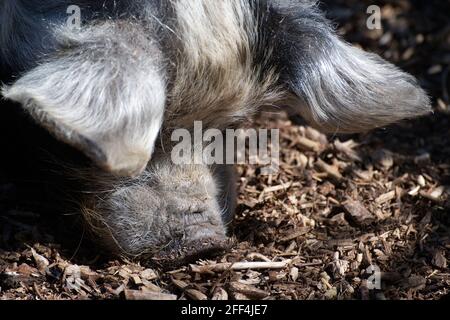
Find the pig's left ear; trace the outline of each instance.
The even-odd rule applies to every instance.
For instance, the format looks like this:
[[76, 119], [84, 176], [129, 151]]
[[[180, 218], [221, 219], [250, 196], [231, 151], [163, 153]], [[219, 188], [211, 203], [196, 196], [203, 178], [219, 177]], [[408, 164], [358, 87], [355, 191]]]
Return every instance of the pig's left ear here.
[[[121, 39], [114, 40], [101, 38], [102, 34], [97, 35], [88, 33], [85, 37], [93, 48], [86, 47], [83, 37], [72, 39], [69, 48], [60, 56], [41, 64], [25, 74], [9, 87], [4, 87], [2, 93], [4, 97], [19, 103], [37, 122], [51, 132], [56, 138], [77, 148], [83, 152], [102, 168], [114, 174], [122, 176], [136, 176], [144, 170], [150, 158], [161, 126], [165, 103], [165, 82], [159, 67], [155, 63], [156, 52], [146, 52], [127, 43], [120, 43]], [[118, 34], [113, 29], [110, 34]]]
[[316, 6], [305, 2], [286, 8], [279, 6], [277, 30], [279, 36], [276, 43], [277, 59], [281, 65], [282, 79], [292, 94], [289, 105], [313, 124], [324, 131], [339, 132], [359, 132], [386, 125], [400, 120], [425, 114], [431, 111], [428, 97], [418, 84], [416, 79], [376, 55], [365, 52], [348, 44], [338, 37], [330, 24]]

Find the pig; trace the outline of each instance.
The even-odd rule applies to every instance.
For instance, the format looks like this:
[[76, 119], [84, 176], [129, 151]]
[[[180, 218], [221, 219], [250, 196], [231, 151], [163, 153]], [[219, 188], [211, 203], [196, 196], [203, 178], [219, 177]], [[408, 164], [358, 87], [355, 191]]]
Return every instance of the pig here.
[[[97, 243], [115, 254], [173, 263], [192, 259], [229, 248], [226, 228], [232, 219], [236, 198], [233, 169], [226, 165], [174, 164], [170, 154], [172, 132], [177, 129], [192, 131], [196, 121], [202, 122], [203, 129], [214, 128], [220, 131], [230, 128], [238, 128], [269, 105], [298, 114], [322, 131], [352, 133], [384, 126], [394, 122], [423, 115], [431, 111], [429, 99], [415, 78], [379, 57], [352, 46], [339, 37], [333, 27], [314, 1], [252, 0], [106, 0], [101, 2], [93, 0], [1, 0], [0, 5], [0, 68], [3, 102], [23, 111], [26, 118], [44, 130], [56, 141], [85, 157], [84, 161], [52, 161], [66, 181], [81, 180], [84, 189], [77, 199], [78, 208]], [[80, 25], [68, 23], [68, 8], [74, 5], [80, 10]]]

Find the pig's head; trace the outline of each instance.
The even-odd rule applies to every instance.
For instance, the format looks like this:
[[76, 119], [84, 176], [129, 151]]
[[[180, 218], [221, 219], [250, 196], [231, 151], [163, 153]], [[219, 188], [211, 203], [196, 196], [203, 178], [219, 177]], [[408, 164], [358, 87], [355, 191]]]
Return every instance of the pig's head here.
[[[5, 0], [0, 3], [0, 33], [1, 61], [4, 69], [11, 70], [16, 79], [2, 90], [4, 97], [20, 103], [36, 122], [46, 128], [58, 139], [77, 148], [101, 168], [87, 174], [98, 191], [82, 204], [84, 214], [91, 227], [109, 248], [129, 255], [186, 256], [220, 247], [226, 242], [222, 213], [224, 206], [220, 200], [218, 183], [208, 166], [177, 166], [155, 144], [159, 136], [164, 142], [174, 128], [192, 129], [194, 121], [202, 121], [204, 129], [236, 127], [246, 118], [255, 115], [261, 106], [268, 104], [287, 105], [318, 127], [331, 132], [356, 132], [386, 125], [399, 120], [422, 115], [430, 111], [428, 98], [415, 79], [379, 57], [351, 46], [338, 37], [328, 21], [311, 1], [256, 0], [248, 1], [225, 0], [219, 1], [187, 0], [161, 1], [105, 1], [105, 5], [114, 3], [114, 10], [102, 15], [101, 6], [89, 14], [80, 28], [68, 28], [61, 17], [70, 3], [64, 0], [55, 1], [54, 6], [33, 1], [35, 9], [21, 1]], [[82, 13], [97, 7], [98, 1], [82, 0]], [[31, 59], [34, 63], [19, 63], [18, 60]]]

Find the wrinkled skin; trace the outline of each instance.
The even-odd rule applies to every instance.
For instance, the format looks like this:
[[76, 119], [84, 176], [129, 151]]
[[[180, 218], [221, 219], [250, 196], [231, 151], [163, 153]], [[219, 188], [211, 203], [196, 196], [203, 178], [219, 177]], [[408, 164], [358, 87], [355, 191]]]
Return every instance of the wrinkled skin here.
[[[266, 105], [285, 106], [322, 130], [334, 132], [359, 132], [430, 112], [429, 100], [414, 78], [378, 57], [351, 46], [338, 37], [328, 21], [312, 1], [254, 0], [181, 0], [167, 1], [145, 0], [123, 0], [109, 1], [79, 0], [77, 4], [81, 9], [81, 26], [74, 28], [67, 24], [69, 0], [3, 0], [0, 4], [0, 74], [3, 84], [3, 106], [2, 148], [16, 167], [37, 167], [46, 160], [30, 151], [42, 148], [47, 156], [62, 153], [63, 157], [53, 157], [54, 170], [68, 182], [77, 180], [83, 186], [76, 203], [97, 242], [117, 254], [151, 257], [168, 262], [181, 261], [227, 247], [226, 228], [234, 209], [234, 178], [228, 167], [197, 165], [176, 166], [170, 159], [170, 136], [174, 129], [182, 128], [192, 132], [194, 121], [201, 121], [204, 129], [236, 128]], [[23, 123], [33, 123], [46, 132], [35, 136], [26, 131]]]

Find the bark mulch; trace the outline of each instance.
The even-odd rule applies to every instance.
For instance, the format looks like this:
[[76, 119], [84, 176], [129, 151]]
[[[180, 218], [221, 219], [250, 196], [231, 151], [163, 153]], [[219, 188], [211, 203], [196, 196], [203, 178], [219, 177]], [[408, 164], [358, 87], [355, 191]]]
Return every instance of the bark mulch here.
[[[110, 260], [93, 252], [92, 246], [82, 234], [71, 235], [76, 245], [66, 245], [45, 218], [36, 213], [3, 208], [0, 217], [0, 299], [191, 299], [196, 300], [215, 299], [440, 299], [449, 295], [450, 287], [450, 145], [448, 141], [450, 132], [449, 81], [450, 44], [449, 3], [445, 1], [377, 1], [382, 9], [383, 29], [371, 31], [366, 28], [366, 9], [373, 1], [339, 0], [324, 3], [346, 39], [369, 50], [376, 52], [417, 76], [433, 97], [435, 111], [433, 115], [364, 134], [348, 136], [336, 135], [326, 136], [294, 119], [283, 116], [264, 116], [256, 122], [261, 127], [276, 127], [281, 129], [281, 159], [279, 175], [259, 176], [259, 166], [239, 165], [239, 202], [236, 219], [229, 231], [237, 242], [231, 251], [212, 260], [202, 260], [175, 270], [164, 270], [124, 259]], [[381, 288], [372, 288], [373, 273], [370, 265], [380, 269]], [[0, 200], [3, 191], [13, 186], [0, 186]]]

